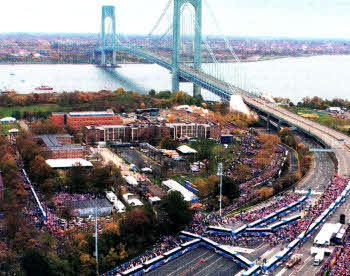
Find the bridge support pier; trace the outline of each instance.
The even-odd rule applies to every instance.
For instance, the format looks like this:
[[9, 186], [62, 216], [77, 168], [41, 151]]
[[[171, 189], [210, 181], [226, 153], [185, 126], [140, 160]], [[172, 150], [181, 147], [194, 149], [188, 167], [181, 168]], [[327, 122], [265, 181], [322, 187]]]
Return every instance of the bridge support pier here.
[[[194, 67], [197, 71], [201, 69], [201, 56], [202, 18], [202, 0], [174, 0], [173, 30], [173, 41], [172, 64], [172, 91], [175, 92], [179, 91], [179, 86], [180, 78], [179, 74], [180, 54], [180, 33], [181, 7], [186, 3], [190, 3], [194, 7], [195, 11], [195, 28], [194, 57]], [[193, 92], [193, 96], [197, 96], [201, 94], [201, 89], [198, 85], [194, 85]]]
[[193, 97], [196, 97], [201, 95], [201, 87], [195, 84], [193, 86]]
[[101, 53], [101, 61], [100, 65], [105, 66], [106, 64], [106, 54], [104, 50], [102, 50]]
[[114, 66], [118, 65], [117, 64], [116, 57], [116, 51], [113, 51], [112, 64]]
[[[116, 24], [115, 11], [115, 7], [113, 6], [103, 6], [102, 8], [101, 25], [101, 65], [104, 66], [106, 65], [106, 54], [105, 50], [107, 45], [106, 38], [107, 34], [109, 35], [111, 35], [111, 42], [113, 51], [112, 64], [116, 66], [116, 55], [115, 50], [117, 45], [116, 38]], [[112, 21], [111, 30], [107, 30], [107, 33], [106, 35], [106, 20], [108, 17]]]
[[268, 113], [267, 120], [267, 126], [266, 127], [269, 132], [270, 128], [270, 116]]
[[180, 81], [179, 74], [178, 70], [174, 70], [173, 68], [172, 75], [172, 92], [177, 92], [179, 91], [179, 87]]

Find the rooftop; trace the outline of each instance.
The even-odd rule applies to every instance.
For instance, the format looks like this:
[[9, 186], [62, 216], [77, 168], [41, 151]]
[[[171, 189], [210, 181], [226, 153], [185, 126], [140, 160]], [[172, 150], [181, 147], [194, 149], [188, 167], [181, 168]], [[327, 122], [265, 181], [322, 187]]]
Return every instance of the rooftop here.
[[59, 138], [72, 138], [74, 137], [68, 134], [59, 134], [57, 135], [42, 135], [37, 137], [40, 137], [48, 148], [55, 147], [62, 147], [62, 144], [56, 139]]
[[71, 159], [50, 159], [46, 160], [46, 162], [50, 167], [55, 168], [70, 168], [79, 163], [81, 166], [86, 167], [91, 167], [93, 166], [92, 163], [84, 159], [80, 158], [73, 158]]
[[68, 116], [74, 117], [95, 116], [113, 116], [116, 114], [112, 111], [89, 111], [85, 112], [73, 112], [67, 113], [70, 115]]
[[74, 201], [71, 201], [67, 202], [67, 205], [73, 209], [88, 209], [95, 208], [97, 207], [98, 209], [103, 208], [113, 208], [113, 207], [110, 202], [106, 199], [95, 199], [93, 200]]

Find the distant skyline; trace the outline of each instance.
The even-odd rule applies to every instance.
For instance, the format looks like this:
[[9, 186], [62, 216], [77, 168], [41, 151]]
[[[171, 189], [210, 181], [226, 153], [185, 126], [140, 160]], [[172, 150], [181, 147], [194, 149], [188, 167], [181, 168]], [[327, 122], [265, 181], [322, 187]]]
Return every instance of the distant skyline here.
[[[213, 9], [216, 17], [220, 23], [223, 32], [219, 33], [209, 16], [205, 7], [204, 12], [204, 23], [203, 32], [208, 35], [223, 35], [241, 37], [262, 37], [293, 38], [321, 38], [350, 39], [350, 0], [291, 0], [287, 1], [279, 0], [206, 0]], [[115, 5], [117, 16], [117, 32], [136, 34], [147, 34], [156, 22], [168, 0], [129, 1], [125, 0], [69, 0], [52, 1], [42, 0], [12, 1], [4, 0], [0, 7], [0, 33], [19, 32], [70, 33], [98, 33], [100, 29], [101, 5]]]

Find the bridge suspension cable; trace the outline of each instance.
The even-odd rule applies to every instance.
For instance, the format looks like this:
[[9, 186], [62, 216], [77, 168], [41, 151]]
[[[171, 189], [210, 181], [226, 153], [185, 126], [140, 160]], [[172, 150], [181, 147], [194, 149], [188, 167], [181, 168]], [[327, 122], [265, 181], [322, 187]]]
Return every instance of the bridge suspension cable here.
[[161, 14], [161, 15], [154, 26], [149, 33], [147, 37], [148, 37], [152, 36], [154, 31], [156, 30], [166, 14], [170, 7], [173, 2], [173, 0], [169, 0], [164, 8], [162, 13]]

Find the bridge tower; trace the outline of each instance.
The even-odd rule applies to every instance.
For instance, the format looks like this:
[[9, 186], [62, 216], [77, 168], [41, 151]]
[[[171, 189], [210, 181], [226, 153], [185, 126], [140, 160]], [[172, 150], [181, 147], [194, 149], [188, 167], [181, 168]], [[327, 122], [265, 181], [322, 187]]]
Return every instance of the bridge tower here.
[[106, 18], [110, 18], [112, 24], [111, 29], [112, 34], [111, 32], [112, 37], [111, 42], [112, 46], [107, 48], [112, 48], [113, 57], [112, 59], [112, 63], [115, 67], [116, 65], [116, 45], [117, 47], [116, 38], [116, 24], [115, 11], [115, 7], [113, 6], [104, 6], [102, 7], [101, 28], [101, 65], [106, 65], [106, 50], [107, 46], [106, 35]]
[[[198, 70], [201, 68], [201, 57], [202, 23], [202, 0], [174, 0], [173, 30], [173, 41], [172, 64], [172, 92], [179, 91], [180, 76], [179, 78], [180, 49], [180, 33], [181, 7], [186, 3], [191, 3], [195, 10], [195, 31], [194, 54], [194, 68]], [[200, 87], [194, 84], [193, 96], [200, 95], [201, 91]]]

